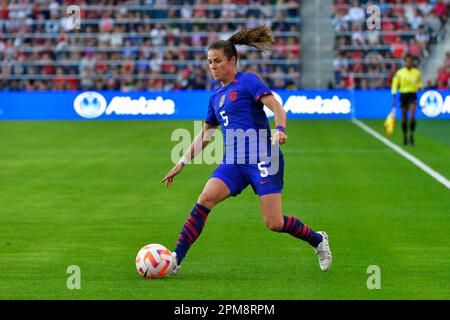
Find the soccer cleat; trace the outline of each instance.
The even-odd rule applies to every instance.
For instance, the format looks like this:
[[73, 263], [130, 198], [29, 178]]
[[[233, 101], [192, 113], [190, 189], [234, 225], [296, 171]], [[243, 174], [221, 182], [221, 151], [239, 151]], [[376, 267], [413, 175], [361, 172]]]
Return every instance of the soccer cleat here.
[[328, 237], [327, 233], [323, 231], [319, 231], [318, 234], [322, 235], [323, 239], [322, 241], [314, 250], [319, 260], [319, 264], [322, 271], [327, 271], [330, 269], [332, 261], [332, 256], [331, 251], [329, 245]]
[[404, 135], [403, 143], [405, 146], [409, 144], [408, 143], [407, 137], [408, 136]]
[[181, 267], [180, 265], [179, 267], [177, 260], [177, 256], [176, 252], [172, 252], [171, 257], [172, 255], [172, 261], [169, 267], [168, 275], [176, 275]]

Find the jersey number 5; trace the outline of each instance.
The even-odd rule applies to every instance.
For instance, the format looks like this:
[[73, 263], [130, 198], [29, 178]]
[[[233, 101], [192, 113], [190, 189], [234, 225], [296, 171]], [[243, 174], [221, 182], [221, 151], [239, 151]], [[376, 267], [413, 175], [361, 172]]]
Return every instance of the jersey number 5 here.
[[262, 166], [265, 165], [265, 162], [263, 161], [257, 164], [258, 166], [259, 171], [260, 169], [260, 176], [263, 177], [263, 178], [268, 176], [269, 175], [268, 170], [268, 169]]
[[228, 121], [228, 117], [225, 113], [227, 112], [225, 111], [221, 111], [220, 114], [223, 120], [225, 121], [224, 126], [226, 126], [230, 123]]

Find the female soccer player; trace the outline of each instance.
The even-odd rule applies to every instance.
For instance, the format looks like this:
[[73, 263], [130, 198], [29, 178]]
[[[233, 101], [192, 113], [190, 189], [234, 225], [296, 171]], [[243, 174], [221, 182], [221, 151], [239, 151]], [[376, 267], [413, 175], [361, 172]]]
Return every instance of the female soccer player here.
[[[209, 68], [214, 79], [220, 82], [221, 86], [215, 90], [210, 99], [206, 119], [201, 133], [197, 135], [183, 157], [168, 173], [161, 181], [166, 187], [173, 183], [174, 177], [182, 171], [188, 161], [194, 158], [208, 143], [214, 129], [221, 124], [225, 148], [224, 159], [211, 176], [199, 197], [179, 236], [177, 245], [173, 252], [173, 261], [170, 274], [177, 273], [187, 252], [203, 230], [208, 215], [214, 206], [230, 196], [237, 196], [250, 184], [260, 200], [261, 211], [266, 225], [272, 231], [286, 233], [309, 243], [318, 257], [321, 270], [326, 271], [330, 268], [332, 260], [327, 234], [323, 232], [315, 232], [297, 218], [289, 215], [283, 215], [281, 194], [283, 186], [284, 157], [277, 144], [283, 144], [287, 141], [286, 128], [286, 114], [281, 105], [277, 102], [269, 89], [255, 74], [238, 72], [237, 67], [238, 53], [235, 45], [248, 45], [267, 52], [274, 42], [273, 35], [268, 26], [257, 26], [257, 27], [240, 31], [228, 39], [216, 42], [209, 47], [207, 57]], [[277, 129], [272, 137], [269, 122], [264, 111], [265, 104], [274, 114]], [[236, 137], [231, 134], [245, 131], [244, 138], [234, 146]], [[266, 149], [269, 161], [260, 150]], [[275, 145], [278, 151], [273, 153], [269, 150]], [[255, 147], [261, 140], [265, 142]], [[252, 136], [257, 139], [245, 139]]]

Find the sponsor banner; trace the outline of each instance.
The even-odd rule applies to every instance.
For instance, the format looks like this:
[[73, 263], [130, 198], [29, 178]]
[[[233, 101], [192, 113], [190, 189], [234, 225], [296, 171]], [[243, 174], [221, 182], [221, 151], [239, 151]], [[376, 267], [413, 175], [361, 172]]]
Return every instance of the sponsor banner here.
[[[392, 96], [390, 90], [367, 90], [359, 91], [355, 90], [354, 95], [353, 102], [355, 117], [361, 119], [372, 119], [384, 118], [388, 115], [392, 108]], [[450, 90], [443, 91], [429, 90], [422, 90], [418, 95], [416, 113], [416, 118], [423, 119], [439, 118], [446, 119], [450, 119]], [[396, 118], [401, 118], [402, 114], [400, 111], [400, 100], [398, 95], [397, 97], [397, 107]]]
[[[94, 120], [145, 119], [190, 119], [201, 120], [205, 117], [211, 91], [133, 92], [107, 91], [86, 91], [84, 92], [0, 92], [0, 120]], [[378, 118], [383, 120], [392, 108], [392, 97], [389, 90], [366, 90], [362, 91], [332, 90], [275, 90], [273, 95], [283, 106], [289, 119], [350, 119], [354, 116], [361, 119]], [[417, 118], [450, 118], [450, 91], [441, 91], [430, 90], [421, 92], [418, 96]], [[267, 115], [273, 117], [272, 111], [265, 107]], [[396, 115], [401, 118], [401, 111]]]

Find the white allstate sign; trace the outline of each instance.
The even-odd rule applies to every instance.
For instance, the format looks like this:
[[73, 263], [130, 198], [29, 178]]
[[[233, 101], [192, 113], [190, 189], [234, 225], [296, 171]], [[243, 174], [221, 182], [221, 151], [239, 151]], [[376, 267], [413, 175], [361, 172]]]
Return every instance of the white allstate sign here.
[[[294, 114], [349, 114], [351, 111], [351, 104], [350, 100], [346, 99], [341, 99], [335, 95], [331, 99], [325, 98], [324, 100], [321, 96], [317, 96], [313, 99], [308, 98], [303, 95], [298, 96], [294, 95], [289, 96], [285, 104], [284, 105], [281, 97], [276, 93], [272, 92], [275, 98], [283, 107], [286, 112], [290, 112]], [[274, 115], [272, 111], [266, 106], [264, 107], [267, 117], [273, 117]]]
[[163, 99], [160, 95], [155, 99], [147, 99], [141, 96], [139, 99], [133, 99], [128, 96], [117, 96], [113, 98], [109, 104], [107, 102], [103, 95], [97, 92], [91, 91], [80, 93], [74, 100], [74, 109], [82, 118], [91, 119], [97, 118], [104, 114], [109, 115], [113, 114], [120, 115], [170, 115], [175, 113], [175, 104], [173, 100], [169, 99]]
[[424, 93], [421, 97], [419, 102], [422, 112], [427, 116], [432, 118], [436, 117], [442, 113], [450, 113], [450, 96], [446, 96], [445, 101], [441, 94], [437, 91], [433, 90], [429, 90]]
[[141, 96], [140, 98], [134, 100], [127, 96], [125, 97], [114, 97], [111, 101], [106, 110], [107, 115], [114, 113], [118, 115], [170, 115], [175, 113], [175, 104], [173, 100], [168, 99], [164, 100], [163, 98], [159, 96], [155, 99], [147, 99]]

